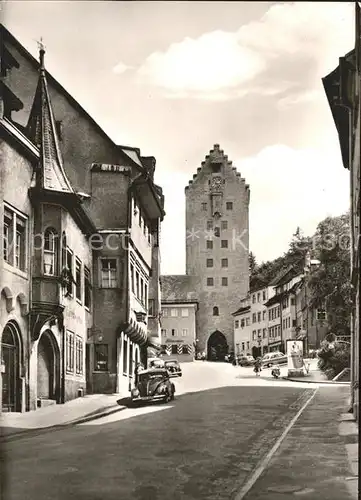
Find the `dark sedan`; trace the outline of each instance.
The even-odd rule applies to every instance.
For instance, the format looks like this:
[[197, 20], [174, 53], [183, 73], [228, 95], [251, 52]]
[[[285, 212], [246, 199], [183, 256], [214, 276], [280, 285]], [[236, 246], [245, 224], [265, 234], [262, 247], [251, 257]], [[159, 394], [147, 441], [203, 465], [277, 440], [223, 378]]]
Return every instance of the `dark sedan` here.
[[160, 401], [167, 402], [174, 399], [175, 388], [174, 384], [170, 381], [168, 371], [165, 369], [158, 368], [146, 370], [139, 373], [138, 378], [138, 382], [135, 388], [132, 389], [131, 394], [132, 402], [147, 402]]
[[168, 372], [170, 377], [181, 377], [182, 375], [182, 371], [179, 363], [176, 359], [173, 359], [169, 360], [165, 360], [164, 362], [164, 366], [165, 368]]

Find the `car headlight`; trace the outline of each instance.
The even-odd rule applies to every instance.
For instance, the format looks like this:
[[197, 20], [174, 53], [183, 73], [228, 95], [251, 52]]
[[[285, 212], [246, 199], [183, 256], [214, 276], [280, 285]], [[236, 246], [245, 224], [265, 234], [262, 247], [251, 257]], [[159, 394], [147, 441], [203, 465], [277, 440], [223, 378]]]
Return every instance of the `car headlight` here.
[[167, 389], [165, 385], [162, 385], [157, 388], [157, 393], [161, 394], [165, 393]]
[[138, 389], [137, 388], [133, 388], [131, 393], [133, 397], [138, 397], [139, 395], [140, 394]]

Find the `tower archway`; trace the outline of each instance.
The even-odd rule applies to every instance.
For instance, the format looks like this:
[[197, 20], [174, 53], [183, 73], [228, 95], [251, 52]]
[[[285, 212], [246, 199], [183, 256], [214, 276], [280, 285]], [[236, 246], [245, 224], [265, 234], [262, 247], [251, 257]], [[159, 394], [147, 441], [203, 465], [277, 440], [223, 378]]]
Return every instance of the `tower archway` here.
[[208, 340], [207, 347], [207, 356], [208, 360], [213, 361], [224, 361], [225, 357], [228, 352], [228, 346], [226, 338], [223, 333], [217, 330], [211, 334]]

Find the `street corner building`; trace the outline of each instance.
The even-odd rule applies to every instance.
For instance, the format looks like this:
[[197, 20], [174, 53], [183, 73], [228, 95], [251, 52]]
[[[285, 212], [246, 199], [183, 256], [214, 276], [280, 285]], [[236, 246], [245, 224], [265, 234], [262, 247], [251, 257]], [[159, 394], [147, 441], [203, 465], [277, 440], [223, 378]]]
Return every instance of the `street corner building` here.
[[355, 48], [339, 59], [339, 65], [329, 74], [322, 79], [325, 92], [332, 115], [338, 134], [343, 166], [350, 171], [350, 216], [351, 238], [351, 280], [353, 287], [353, 310], [351, 324], [351, 406], [357, 422], [359, 418], [359, 397], [360, 333], [360, 212], [361, 208], [360, 201], [360, 164], [361, 154], [360, 143], [361, 121], [361, 10], [359, 2], [355, 2]]
[[123, 393], [129, 390], [137, 361], [146, 362], [149, 346], [159, 350], [161, 345], [160, 316], [161, 307], [159, 238], [161, 222], [165, 214], [163, 190], [154, 183], [155, 158], [141, 156], [140, 149], [116, 145], [65, 89], [46, 71], [44, 63], [45, 50], [40, 47], [40, 62], [36, 59], [1, 25], [1, 73], [0, 127], [1, 135], [0, 206], [2, 220], [1, 255], [0, 264], [1, 410], [20, 412], [67, 401], [91, 392]]
[[[228, 352], [234, 351], [233, 312], [238, 308], [241, 297], [245, 296], [249, 287], [249, 212], [250, 190], [245, 180], [216, 143], [185, 189], [186, 205], [186, 276], [163, 276], [162, 281], [171, 280], [171, 285], [163, 296], [166, 305], [172, 302], [184, 305], [189, 299], [187, 293], [193, 293], [191, 300], [197, 301], [196, 318], [196, 335], [195, 344], [197, 353], [205, 352], [209, 360], [223, 360]], [[177, 328], [169, 323], [168, 328], [172, 330]], [[173, 321], [178, 322], [175, 316]]]

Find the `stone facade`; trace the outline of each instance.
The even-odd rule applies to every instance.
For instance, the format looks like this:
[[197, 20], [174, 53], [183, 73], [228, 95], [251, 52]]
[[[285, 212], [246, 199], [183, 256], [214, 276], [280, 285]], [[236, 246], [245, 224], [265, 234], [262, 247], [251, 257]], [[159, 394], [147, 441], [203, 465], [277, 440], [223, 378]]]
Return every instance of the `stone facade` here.
[[357, 421], [359, 419], [359, 375], [360, 359], [359, 355], [360, 347], [360, 309], [361, 305], [360, 294], [360, 227], [361, 215], [360, 194], [361, 190], [360, 181], [361, 176], [360, 171], [361, 150], [360, 145], [361, 115], [361, 11], [359, 3], [355, 1], [355, 45], [354, 49], [339, 59], [339, 65], [329, 74], [322, 79], [327, 99], [338, 134], [343, 165], [350, 173], [350, 215], [351, 237], [351, 280], [353, 288], [353, 308], [351, 324], [351, 408]]
[[[148, 346], [160, 349], [160, 272], [159, 241], [160, 225], [164, 215], [164, 199], [161, 188], [154, 184], [155, 157], [142, 157], [139, 149], [116, 145], [65, 89], [44, 68], [44, 50], [40, 49], [40, 65], [5, 28], [1, 27], [3, 87], [0, 121], [2, 162], [0, 212], [3, 219], [4, 236], [2, 240], [0, 329], [2, 357], [1, 372], [3, 409], [9, 411], [25, 411], [41, 405], [64, 402], [89, 392], [127, 392], [132, 382], [136, 363], [140, 361], [146, 364]], [[148, 319], [149, 299], [153, 300], [154, 315]], [[16, 244], [12, 245], [11, 234], [17, 234]], [[15, 375], [11, 380], [8, 376], [8, 366]], [[9, 390], [14, 397], [8, 398]]]
[[163, 301], [162, 306], [162, 326], [161, 333], [163, 352], [172, 358], [176, 359], [180, 362], [186, 362], [195, 360], [197, 346], [196, 335], [196, 314], [198, 306], [198, 302], [167, 302]]
[[[208, 359], [224, 359], [226, 352], [234, 350], [233, 339], [233, 319], [231, 314], [237, 309], [241, 297], [245, 296], [249, 287], [249, 267], [248, 262], [249, 240], [249, 222], [248, 218], [250, 193], [249, 187], [228, 158], [216, 144], [185, 189], [186, 203], [186, 274], [193, 283], [188, 290], [194, 293], [199, 304], [197, 315], [197, 329], [198, 349], [207, 353]], [[184, 283], [184, 277], [179, 278]], [[173, 290], [178, 300], [177, 292]]]

